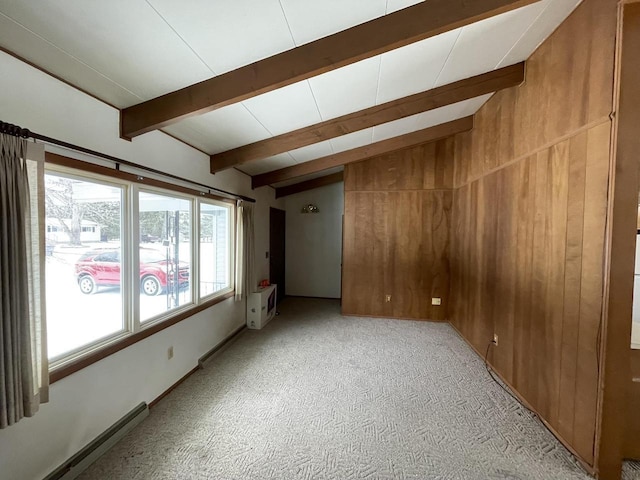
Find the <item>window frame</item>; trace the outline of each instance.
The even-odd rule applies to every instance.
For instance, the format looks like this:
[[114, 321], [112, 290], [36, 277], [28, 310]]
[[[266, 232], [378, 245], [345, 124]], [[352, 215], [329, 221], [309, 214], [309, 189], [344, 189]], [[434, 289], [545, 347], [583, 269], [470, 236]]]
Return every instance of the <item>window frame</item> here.
[[[45, 173], [121, 188], [121, 281], [123, 330], [50, 359], [49, 374], [51, 384], [100, 360], [234, 296], [235, 292], [234, 277], [235, 253], [235, 217], [236, 201], [193, 189], [76, 159], [46, 152]], [[190, 264], [191, 302], [153, 317], [143, 323], [140, 322], [139, 289], [132, 288], [139, 273], [139, 267], [135, 267], [139, 259], [140, 231], [138, 219], [140, 191], [188, 200], [191, 217], [190, 235], [193, 240], [190, 247], [191, 259]], [[229, 208], [230, 232], [229, 257], [230, 287], [201, 298], [199, 294], [200, 204], [202, 202]]]
[[[219, 295], [223, 295], [234, 291], [235, 287], [235, 261], [237, 252], [235, 252], [235, 236], [236, 232], [235, 217], [235, 207], [229, 208], [226, 203], [215, 200], [198, 198], [196, 210], [197, 224], [196, 237], [198, 241], [193, 243], [196, 243], [197, 253], [198, 284], [195, 292], [197, 301], [207, 301]], [[201, 285], [200, 272], [201, 268], [200, 259], [200, 248], [201, 246], [200, 235], [202, 208], [203, 203], [207, 205], [228, 208], [229, 221], [227, 238], [229, 243], [229, 255], [230, 259], [229, 263], [228, 286], [220, 290], [207, 295], [201, 295]]]

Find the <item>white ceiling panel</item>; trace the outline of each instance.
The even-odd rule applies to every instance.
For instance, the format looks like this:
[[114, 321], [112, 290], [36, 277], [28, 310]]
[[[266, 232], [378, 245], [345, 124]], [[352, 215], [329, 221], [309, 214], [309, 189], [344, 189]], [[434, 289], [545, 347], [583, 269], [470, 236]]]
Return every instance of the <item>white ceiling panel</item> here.
[[371, 143], [373, 136], [373, 128], [369, 128], [355, 132], [330, 140], [334, 153], [338, 153], [344, 151], [360, 147]]
[[309, 82], [312, 89], [323, 120], [330, 119], [367, 108], [375, 105], [381, 56], [377, 56], [321, 75], [310, 79]]
[[157, 11], [211, 68], [217, 75], [295, 47], [284, 15], [278, 0], [244, 0], [223, 2], [206, 0], [184, 0], [177, 2], [173, 0], [147, 0]]
[[322, 121], [311, 90], [307, 81], [302, 81], [247, 100], [242, 102], [251, 112], [269, 131], [273, 135], [278, 135]]
[[408, 117], [397, 120], [376, 126], [373, 129], [373, 133], [372, 142], [376, 142], [417, 130], [416, 122], [418, 114]]
[[67, 54], [54, 45], [4, 15], [0, 13], [0, 44], [9, 50], [44, 69], [52, 72], [63, 71], [65, 80], [78, 87], [120, 108], [140, 102], [142, 100], [132, 92], [75, 58]]
[[421, 113], [417, 115], [416, 124], [416, 129], [422, 129], [469, 116], [474, 114], [493, 96], [493, 92], [485, 95], [467, 100], [426, 112]]
[[271, 157], [258, 161], [254, 161], [238, 166], [241, 171], [250, 175], [257, 175], [271, 171], [295, 165], [296, 161], [287, 153], [283, 153], [276, 156]]
[[142, 1], [114, 0], [107, 2], [88, 2], [84, 0], [41, 0], [35, 6], [33, 2], [12, 0], [0, 3], [0, 11], [29, 30], [33, 31], [73, 57], [144, 99], [148, 99], [211, 77], [211, 71], [191, 50], [147, 3]]
[[422, 0], [387, 0], [387, 5], [386, 12], [387, 14], [403, 9], [421, 2]]
[[280, 0], [297, 46], [335, 33], [384, 15], [386, 7], [386, 0], [324, 0], [320, 1], [314, 0]]
[[498, 66], [499, 67], [507, 66], [527, 59], [537, 48], [570, 14], [583, 0], [544, 0], [542, 3], [546, 6], [545, 10], [541, 13], [535, 21], [519, 40], [516, 44], [502, 60]]
[[330, 175], [344, 170], [344, 167], [340, 166], [314, 173], [302, 176], [289, 180], [277, 183], [273, 185], [275, 188], [287, 186], [318, 178]]
[[208, 113], [203, 115], [189, 118], [165, 128], [166, 131], [190, 143], [187, 137], [193, 139], [194, 145], [212, 154], [224, 151], [271, 137], [267, 130], [260, 124], [242, 104], [234, 104]]
[[377, 104], [383, 103], [433, 88], [434, 84], [454, 46], [461, 30], [454, 30], [386, 53], [382, 55], [378, 93]]
[[294, 150], [289, 152], [296, 161], [300, 163], [330, 155], [334, 152], [333, 151], [330, 141], [326, 141], [314, 144]]
[[511, 48], [523, 35], [545, 7], [542, 1], [522, 8], [464, 27], [437, 81], [435, 86], [440, 86], [471, 77], [495, 69]]
[[415, 115], [374, 127], [373, 142], [379, 142], [394, 137], [410, 133], [472, 115], [477, 112], [480, 108], [493, 94], [488, 94], [483, 96], [474, 98], [441, 108]]

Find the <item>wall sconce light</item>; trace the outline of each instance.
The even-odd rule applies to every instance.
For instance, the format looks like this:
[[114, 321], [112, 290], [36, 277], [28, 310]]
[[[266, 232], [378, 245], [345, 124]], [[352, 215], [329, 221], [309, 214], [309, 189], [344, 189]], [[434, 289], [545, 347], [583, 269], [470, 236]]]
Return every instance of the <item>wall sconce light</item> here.
[[301, 210], [301, 213], [305, 214], [308, 213], [319, 213], [319, 208], [316, 206], [312, 204], [308, 204], [308, 205], [303, 206]]

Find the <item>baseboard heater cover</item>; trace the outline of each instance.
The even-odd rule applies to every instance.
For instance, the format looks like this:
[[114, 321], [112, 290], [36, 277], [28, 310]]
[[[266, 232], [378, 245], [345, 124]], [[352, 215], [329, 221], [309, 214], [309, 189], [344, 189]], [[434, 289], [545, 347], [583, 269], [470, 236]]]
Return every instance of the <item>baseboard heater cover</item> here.
[[129, 432], [146, 418], [149, 414], [149, 409], [147, 404], [143, 402], [91, 442], [80, 451], [61, 465], [43, 480], [70, 480], [74, 479], [78, 476], [111, 448]]
[[235, 341], [239, 338], [241, 334], [247, 330], [247, 325], [242, 325], [214, 347], [199, 358], [198, 363], [199, 368], [204, 368], [206, 363], [222, 352], [227, 348]]

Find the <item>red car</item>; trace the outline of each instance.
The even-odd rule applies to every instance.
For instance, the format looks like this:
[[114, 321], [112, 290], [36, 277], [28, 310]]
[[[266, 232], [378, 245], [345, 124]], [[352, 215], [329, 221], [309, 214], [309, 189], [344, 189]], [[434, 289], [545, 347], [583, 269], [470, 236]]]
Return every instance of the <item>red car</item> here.
[[[116, 249], [96, 250], [89, 251], [82, 255], [75, 265], [75, 272], [81, 292], [85, 294], [92, 294], [96, 292], [99, 286], [119, 286], [121, 277], [120, 260], [120, 251]], [[148, 249], [140, 249], [140, 287], [142, 292], [149, 296], [158, 295], [167, 288], [175, 264], [160, 252]], [[180, 262], [178, 274], [179, 289], [187, 288], [189, 284], [189, 264], [185, 262]]]

